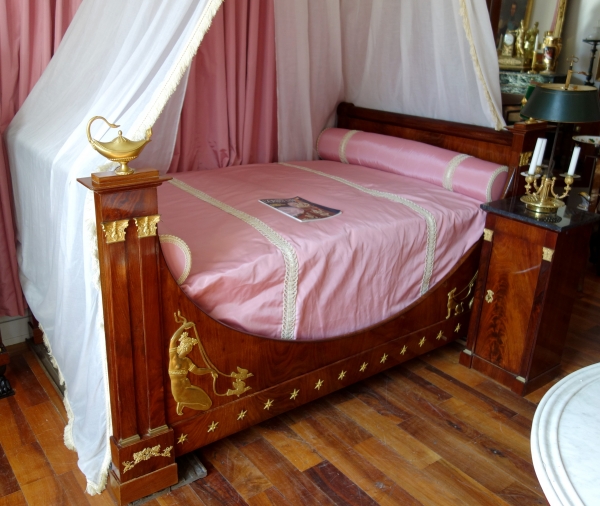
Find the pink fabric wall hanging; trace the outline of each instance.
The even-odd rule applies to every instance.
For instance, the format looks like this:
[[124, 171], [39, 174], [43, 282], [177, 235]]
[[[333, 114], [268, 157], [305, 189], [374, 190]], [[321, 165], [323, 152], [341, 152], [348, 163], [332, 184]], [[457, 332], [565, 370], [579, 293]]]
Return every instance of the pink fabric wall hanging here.
[[[79, 5], [82, 0], [58, 0], [47, 2], [36, 0], [3, 0], [0, 4], [0, 135], [4, 133], [8, 125], [41, 75], [55, 51]], [[25, 307], [19, 281], [13, 220], [10, 175], [3, 140], [0, 144], [0, 316], [24, 315]]]
[[191, 65], [173, 160], [169, 172], [177, 172], [199, 169], [210, 169], [235, 165], [277, 161], [277, 111], [275, 55], [274, 8], [272, 0], [230, 0], [225, 2], [216, 16]]

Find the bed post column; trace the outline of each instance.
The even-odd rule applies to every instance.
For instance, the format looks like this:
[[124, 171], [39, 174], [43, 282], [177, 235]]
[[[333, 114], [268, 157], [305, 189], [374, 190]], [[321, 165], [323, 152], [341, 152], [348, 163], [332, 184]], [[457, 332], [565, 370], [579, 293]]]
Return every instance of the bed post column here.
[[166, 424], [163, 373], [159, 273], [159, 247], [156, 226], [160, 218], [158, 214], [157, 187], [170, 177], [161, 177], [155, 169], [143, 169], [125, 177], [112, 172], [98, 173], [79, 181], [94, 192], [105, 333], [107, 351], [113, 434], [111, 438], [112, 467], [109, 474], [108, 486], [118, 503], [125, 504], [177, 483], [177, 467], [174, 460], [174, 433]]
[[547, 123], [542, 121], [535, 121], [530, 123], [526, 122], [515, 123], [510, 128], [513, 134], [507, 182], [505, 190], [505, 197], [511, 197], [524, 192], [523, 187], [519, 183], [524, 183], [524, 179], [520, 175], [521, 167], [528, 167], [538, 137], [542, 137], [546, 134], [547, 128]]

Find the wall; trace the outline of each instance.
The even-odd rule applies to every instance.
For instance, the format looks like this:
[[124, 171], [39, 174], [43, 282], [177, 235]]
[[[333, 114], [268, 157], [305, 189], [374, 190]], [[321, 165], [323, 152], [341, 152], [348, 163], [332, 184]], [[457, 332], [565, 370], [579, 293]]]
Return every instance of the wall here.
[[27, 316], [25, 317], [0, 317], [0, 332], [2, 336], [3, 345], [8, 346], [18, 343], [23, 342], [30, 337], [30, 332], [28, 322], [29, 320]]
[[534, 0], [529, 26], [532, 27], [536, 21], [539, 22], [539, 41], [542, 43], [544, 32], [550, 30], [554, 16], [555, 10], [556, 0]]
[[[563, 40], [563, 47], [558, 66], [558, 72], [562, 74], [567, 72], [569, 65], [566, 59], [572, 55], [578, 56], [579, 61], [575, 66], [575, 70], [587, 72], [589, 67], [592, 46], [581, 41], [586, 37], [593, 33], [600, 20], [600, 1], [596, 0], [568, 0], [564, 27], [562, 36]], [[593, 76], [596, 77], [600, 55], [600, 45], [595, 59]], [[576, 76], [572, 82], [585, 83], [585, 76]]]

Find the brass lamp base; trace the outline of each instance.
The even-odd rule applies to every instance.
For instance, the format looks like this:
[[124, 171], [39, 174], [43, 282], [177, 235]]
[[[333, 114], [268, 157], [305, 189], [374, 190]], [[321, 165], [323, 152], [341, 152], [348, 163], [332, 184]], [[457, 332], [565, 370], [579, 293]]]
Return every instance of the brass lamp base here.
[[128, 160], [124, 160], [120, 159], [114, 160], [110, 160], [120, 163], [120, 166], [115, 169], [114, 170], [115, 174], [120, 175], [129, 175], [134, 173], [135, 171], [136, 170], [128, 166], [129, 161], [131, 161], [137, 157], [135, 157]]
[[520, 200], [525, 203], [526, 208], [530, 211], [537, 214], [553, 214], [557, 212], [560, 207], [565, 207], [565, 204], [559, 199], [548, 197], [541, 199], [535, 194], [522, 196]]
[[[556, 214], [559, 209], [566, 206], [561, 199], [567, 198], [574, 180], [580, 176], [567, 174], [561, 174], [565, 179], [566, 186], [562, 195], [556, 195], [554, 192], [554, 185], [556, 178], [549, 178], [540, 174], [542, 168], [538, 166], [535, 174], [532, 174], [523, 172], [522, 175], [525, 176], [526, 184], [525, 188], [526, 192], [520, 199], [525, 205], [527, 210], [537, 215], [542, 216], [550, 214]], [[532, 185], [536, 192], [531, 192]], [[541, 179], [538, 185], [538, 179]]]

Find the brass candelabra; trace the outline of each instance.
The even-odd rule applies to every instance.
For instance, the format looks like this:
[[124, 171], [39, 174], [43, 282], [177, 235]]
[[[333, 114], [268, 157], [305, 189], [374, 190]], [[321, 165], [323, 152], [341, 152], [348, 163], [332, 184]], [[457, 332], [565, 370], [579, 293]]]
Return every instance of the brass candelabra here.
[[[569, 194], [572, 185], [575, 179], [581, 177], [577, 175], [569, 175], [567, 172], [559, 175], [565, 179], [565, 187], [562, 195], [557, 195], [554, 191], [554, 186], [556, 181], [556, 177], [549, 178], [545, 175], [541, 175], [542, 167], [538, 166], [534, 174], [526, 172], [521, 173], [525, 178], [526, 183], [525, 187], [526, 195], [522, 196], [520, 200], [525, 203], [527, 209], [536, 214], [547, 214], [556, 213], [558, 209], [565, 206], [563, 201]], [[532, 192], [532, 186], [535, 191]], [[539, 178], [541, 180], [538, 184]]]

